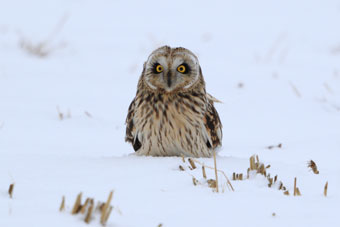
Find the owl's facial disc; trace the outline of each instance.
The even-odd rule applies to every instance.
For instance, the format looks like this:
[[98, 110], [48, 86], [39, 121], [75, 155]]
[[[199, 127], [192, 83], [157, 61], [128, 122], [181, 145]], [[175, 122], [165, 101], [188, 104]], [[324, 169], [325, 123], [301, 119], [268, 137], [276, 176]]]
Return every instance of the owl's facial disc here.
[[197, 58], [189, 51], [185, 49], [180, 51], [176, 48], [169, 51], [162, 50], [153, 52], [149, 57], [146, 63], [145, 74], [145, 82], [151, 89], [156, 90], [164, 91], [168, 93], [173, 92], [177, 90], [184, 89], [188, 89], [198, 80], [199, 76], [199, 67]]

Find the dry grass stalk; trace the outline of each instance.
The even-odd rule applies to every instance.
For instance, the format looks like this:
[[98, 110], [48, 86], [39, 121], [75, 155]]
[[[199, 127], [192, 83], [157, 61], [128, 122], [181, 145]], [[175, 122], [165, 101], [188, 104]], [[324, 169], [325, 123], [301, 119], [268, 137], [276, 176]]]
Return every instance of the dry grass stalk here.
[[65, 208], [65, 195], [64, 197], [63, 195], [62, 200], [59, 210], [60, 212], [64, 210]]
[[101, 218], [100, 220], [101, 224], [103, 224], [104, 226], [105, 222], [105, 218], [107, 211], [107, 210], [110, 205], [112, 199], [113, 193], [113, 191], [111, 191], [108, 197], [107, 201], [104, 206], [102, 210]]
[[216, 181], [213, 179], [208, 179], [207, 182], [209, 187], [212, 188], [216, 188]]
[[324, 187], [324, 196], [327, 197], [328, 185], [328, 181], [327, 181]]
[[104, 220], [103, 226], [104, 225], [105, 225], [112, 211], [113, 207], [111, 205], [106, 213]]
[[183, 166], [181, 165], [179, 165], [179, 169], [182, 171], [184, 171], [185, 170]]
[[244, 87], [244, 84], [241, 82], [240, 81], [237, 85], [237, 87], [241, 89], [242, 88]]
[[206, 166], [202, 165], [202, 170], [203, 178], [206, 179], [207, 178], [206, 174], [205, 167]]
[[296, 190], [297, 192], [297, 196], [301, 196], [301, 194], [299, 188], [297, 186]]
[[196, 166], [194, 162], [190, 157], [188, 160], [190, 164], [192, 169], [196, 169]]
[[216, 153], [217, 152], [213, 151], [214, 159], [214, 164], [215, 172], [216, 186], [216, 192], [219, 192], [218, 181], [217, 165], [216, 160]]
[[56, 108], [57, 110], [59, 119], [62, 120], [64, 119], [64, 115], [60, 110], [58, 105]]
[[266, 173], [265, 169], [264, 164], [258, 164], [257, 167], [258, 165], [257, 172], [258, 173], [259, 173], [263, 175], [266, 175]]
[[279, 190], [283, 189], [283, 184], [280, 180]]
[[11, 184], [10, 185], [8, 191], [8, 193], [11, 199], [13, 197], [14, 183], [13, 183]]
[[194, 177], [192, 177], [193, 184], [196, 186], [198, 184], [198, 180]]
[[269, 183], [268, 186], [269, 187], [271, 187], [273, 183], [273, 178], [268, 178]]
[[98, 202], [96, 208], [94, 209], [100, 211], [100, 213], [101, 213], [105, 204], [106, 203]]
[[[230, 188], [233, 192], [234, 190], [234, 189], [229, 179], [225, 173], [224, 171], [220, 170], [217, 169], [217, 171], [221, 173], [225, 178], [226, 179], [228, 188]], [[205, 164], [203, 164], [197, 160], [193, 159], [192, 159], [194, 162], [202, 166], [204, 165]], [[213, 170], [216, 168], [209, 166], [207, 166], [205, 165], [205, 168], [213, 169]]]
[[90, 118], [93, 118], [91, 114], [87, 111], [84, 111], [85, 115]]
[[71, 112], [70, 109], [68, 109], [66, 114], [65, 114], [60, 110], [59, 106], [56, 107], [58, 114], [58, 116], [59, 120], [63, 120], [67, 118], [69, 119], [73, 116], [71, 116]]
[[233, 176], [233, 180], [243, 180], [243, 174], [242, 173], [236, 174], [234, 171]]
[[267, 149], [280, 148], [282, 148], [282, 143], [277, 144], [279, 145], [271, 145], [267, 147]]
[[[271, 167], [270, 166], [270, 165], [265, 166], [264, 164], [259, 162], [259, 158], [258, 155], [254, 155], [250, 157], [250, 168], [247, 169], [247, 179], [249, 179], [249, 172], [252, 170], [256, 170], [256, 172], [264, 176], [265, 176], [268, 181], [268, 187], [272, 187], [272, 185], [276, 183], [278, 179], [278, 177], [276, 174], [274, 178], [270, 176], [270, 173], [267, 174], [266, 170]], [[279, 190], [283, 190], [286, 191], [286, 188], [280, 180], [279, 186]], [[237, 173], [235, 177], [234, 175], [233, 178], [238, 179], [240, 179], [240, 177]], [[280, 144], [276, 147], [281, 147], [282, 145]]]
[[289, 195], [289, 191], [284, 191], [284, 195]]
[[301, 98], [302, 97], [301, 94], [295, 85], [291, 82], [289, 82], [290, 85], [293, 91], [298, 98]]
[[81, 207], [81, 203], [82, 193], [79, 193], [77, 196], [76, 200], [73, 207], [71, 214], [73, 214], [73, 215], [78, 213]]
[[[91, 200], [87, 200], [89, 201], [90, 205], [88, 209], [87, 213], [84, 220], [87, 224], [90, 222], [93, 211], [94, 204], [94, 200], [93, 199], [89, 199]], [[85, 205], [84, 203], [84, 207], [86, 207]]]
[[86, 210], [86, 208], [90, 200], [90, 198], [87, 198], [85, 201], [84, 206], [83, 204], [80, 210], [80, 213], [84, 214]]
[[[95, 203], [94, 199], [88, 198], [86, 199], [84, 204], [82, 206], [81, 201], [82, 193], [78, 194], [74, 205], [71, 213], [74, 214], [79, 214], [77, 213], [85, 214], [84, 219], [85, 223], [90, 223], [92, 219], [92, 218], [95, 214], [95, 212], [99, 212], [100, 216], [100, 220], [99, 220], [102, 225], [105, 225], [111, 213], [113, 208], [110, 204], [112, 199], [113, 193], [113, 191], [111, 191], [105, 204], [99, 201], [95, 207]], [[64, 209], [65, 205], [65, 198], [63, 197], [62, 205], [61, 206], [60, 210]]]
[[316, 163], [312, 160], [311, 160], [307, 163], [308, 165], [307, 166], [312, 170], [314, 174], [319, 174], [319, 171], [318, 171]]
[[185, 158], [183, 154], [181, 155], [182, 159], [182, 162], [185, 163]]
[[294, 196], [301, 196], [300, 190], [299, 189], [296, 185], [297, 180], [295, 176], [294, 183]]
[[61, 19], [54, 29], [48, 36], [45, 40], [39, 42], [34, 44], [29, 40], [27, 39], [22, 37], [20, 40], [20, 47], [28, 53], [41, 58], [47, 57], [49, 55], [55, 50], [59, 48], [63, 48], [65, 45], [60, 44], [57, 46], [52, 47], [51, 43], [52, 44], [53, 40], [56, 36], [61, 30], [69, 17], [66, 13]]
[[50, 54], [51, 50], [50, 48], [49, 50], [47, 43], [43, 41], [36, 44], [34, 44], [29, 40], [22, 38], [19, 43], [21, 48], [26, 51], [30, 54], [43, 58]]
[[243, 174], [241, 173], [237, 174], [236, 175], [236, 180], [243, 180]]
[[250, 158], [250, 170], [255, 170], [256, 169], [255, 164], [255, 158], [256, 157], [252, 156]]

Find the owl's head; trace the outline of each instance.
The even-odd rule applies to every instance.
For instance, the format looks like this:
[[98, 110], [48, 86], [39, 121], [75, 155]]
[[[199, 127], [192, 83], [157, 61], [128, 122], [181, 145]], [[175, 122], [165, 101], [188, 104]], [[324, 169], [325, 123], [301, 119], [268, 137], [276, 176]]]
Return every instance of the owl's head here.
[[144, 66], [144, 72], [143, 76], [146, 84], [150, 89], [155, 90], [163, 91], [168, 93], [182, 89], [186, 90], [191, 88], [198, 80], [200, 75], [200, 68], [198, 60], [196, 56], [190, 51], [184, 48], [172, 48], [168, 46], [164, 46], [159, 48], [152, 52]]

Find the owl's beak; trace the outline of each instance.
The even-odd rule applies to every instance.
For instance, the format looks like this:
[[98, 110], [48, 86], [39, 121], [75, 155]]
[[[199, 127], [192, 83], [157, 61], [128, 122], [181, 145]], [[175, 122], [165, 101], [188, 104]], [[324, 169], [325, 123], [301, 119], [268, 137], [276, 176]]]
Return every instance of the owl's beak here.
[[165, 80], [167, 81], [165, 81], [168, 86], [168, 88], [172, 88], [171, 87], [173, 81], [171, 71], [170, 69], [166, 75], [166, 76]]
[[170, 69], [167, 73], [166, 78], [166, 82], [168, 86], [168, 88], [171, 88], [172, 82], [172, 78], [170, 77], [172, 77]]

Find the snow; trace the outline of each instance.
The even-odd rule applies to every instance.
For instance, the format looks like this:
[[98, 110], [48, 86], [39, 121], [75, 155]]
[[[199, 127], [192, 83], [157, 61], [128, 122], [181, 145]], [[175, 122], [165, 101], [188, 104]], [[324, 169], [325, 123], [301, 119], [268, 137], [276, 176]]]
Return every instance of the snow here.
[[[28, 1], [1, 1], [0, 14], [0, 226], [87, 226], [80, 215], [74, 216], [69, 214], [77, 194], [105, 201], [110, 191], [115, 190], [112, 202], [114, 209], [107, 226], [177, 226], [339, 226], [340, 178], [340, 2], [335, 0], [315, 1], [271, 1], [267, 0], [215, 1], [108, 1], [65, 0], [53, 1], [32, 0]], [[267, 187], [267, 181], [259, 174], [243, 181], [232, 181], [235, 192], [226, 189], [224, 193], [216, 193], [204, 183], [193, 186], [192, 176], [203, 182], [200, 168], [191, 171], [179, 157], [135, 157], [132, 147], [124, 141], [127, 108], [134, 96], [143, 64], [152, 50], [164, 44], [185, 47], [197, 54], [206, 80], [208, 92], [224, 103], [216, 106], [224, 126], [223, 146], [217, 157], [217, 166], [231, 178], [233, 172], [246, 174], [251, 154], [258, 154], [261, 162], [272, 165], [267, 171], [273, 176], [277, 175], [290, 192], [290, 196], [283, 195], [283, 191]], [[23, 40], [36, 44], [48, 38], [62, 20], [66, 23], [50, 37], [49, 46], [52, 50], [47, 57], [40, 58], [30, 54], [18, 45]], [[316, 175], [307, 168], [307, 162], [312, 159], [317, 163], [320, 174]], [[302, 196], [292, 197], [295, 176]], [[62, 196], [66, 197], [66, 212], [58, 212]], [[7, 191], [10, 183], [15, 183], [13, 198], [9, 198]], [[198, 159], [208, 165], [213, 167], [213, 159]], [[268, 149], [266, 147], [282, 143], [282, 148]], [[323, 190], [328, 180], [328, 196], [324, 197]], [[100, 226], [99, 220], [93, 220], [89, 226]], [[207, 169], [208, 178], [214, 178], [214, 172]], [[59, 120], [57, 107], [65, 118]], [[181, 172], [178, 165], [182, 165], [187, 169]], [[226, 183], [220, 173], [220, 184]]]

